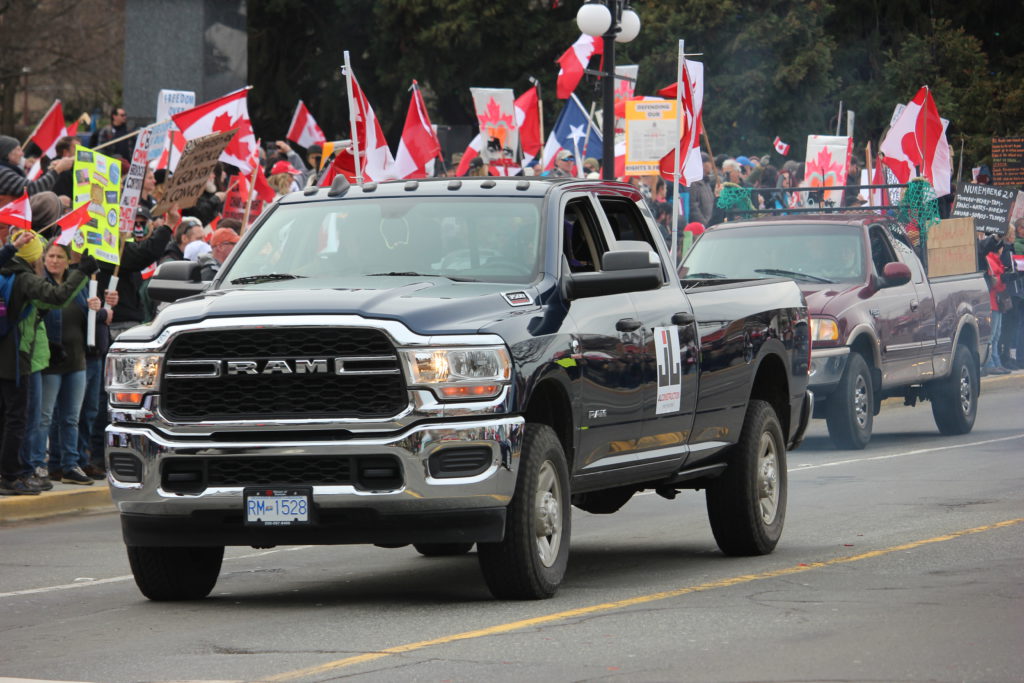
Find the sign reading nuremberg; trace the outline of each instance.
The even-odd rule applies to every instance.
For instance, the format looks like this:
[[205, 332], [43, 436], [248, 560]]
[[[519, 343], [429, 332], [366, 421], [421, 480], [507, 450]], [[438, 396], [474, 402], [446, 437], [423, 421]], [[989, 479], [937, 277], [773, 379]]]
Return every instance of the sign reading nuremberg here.
[[951, 213], [951, 217], [973, 217], [976, 231], [1003, 234], [1008, 228], [1011, 208], [1016, 198], [1017, 190], [1010, 188], [971, 183], [958, 183], [956, 201]]
[[192, 207], [202, 193], [210, 174], [214, 169], [222, 152], [238, 129], [212, 134], [191, 140], [187, 143], [174, 173], [169, 181], [164, 196], [151, 212], [153, 216], [163, 215], [174, 204], [180, 209]]

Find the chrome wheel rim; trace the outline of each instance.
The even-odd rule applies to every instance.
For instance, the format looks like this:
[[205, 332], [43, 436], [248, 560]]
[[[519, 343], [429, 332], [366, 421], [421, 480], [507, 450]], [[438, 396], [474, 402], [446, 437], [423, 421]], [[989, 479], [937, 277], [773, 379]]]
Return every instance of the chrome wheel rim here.
[[866, 378], [862, 375], [858, 375], [855, 380], [853, 398], [854, 416], [858, 426], [862, 429], [866, 429], [868, 420], [868, 392]]
[[535, 542], [540, 562], [546, 567], [551, 567], [556, 561], [562, 539], [563, 523], [561, 504], [563, 495], [554, 466], [550, 461], [546, 461], [541, 465], [537, 480], [535, 518]]
[[971, 386], [971, 376], [968, 368], [965, 366], [961, 368], [959, 388], [960, 402], [963, 415], [967, 416], [970, 415], [973, 399], [973, 394]]
[[764, 433], [761, 437], [758, 453], [757, 474], [757, 487], [759, 510], [762, 521], [766, 525], [770, 525], [775, 521], [778, 511], [780, 491], [778, 450], [775, 441], [769, 433]]

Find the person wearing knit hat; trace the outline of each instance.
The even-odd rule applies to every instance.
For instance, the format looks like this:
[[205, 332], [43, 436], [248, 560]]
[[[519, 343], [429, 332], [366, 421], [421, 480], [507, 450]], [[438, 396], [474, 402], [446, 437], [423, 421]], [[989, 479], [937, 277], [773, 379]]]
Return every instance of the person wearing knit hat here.
[[63, 206], [59, 198], [54, 192], [44, 191], [33, 195], [30, 199], [30, 205], [32, 213], [32, 229], [41, 234], [43, 238], [49, 238], [54, 236], [54, 228], [59, 235], [60, 229], [54, 224], [61, 216], [63, 212]]
[[0, 196], [19, 197], [27, 191], [30, 196], [40, 192], [52, 189], [56, 182], [59, 173], [72, 168], [74, 162], [73, 158], [60, 159], [52, 162], [46, 172], [39, 179], [29, 182], [24, 169], [24, 152], [18, 140], [10, 136], [0, 135]]

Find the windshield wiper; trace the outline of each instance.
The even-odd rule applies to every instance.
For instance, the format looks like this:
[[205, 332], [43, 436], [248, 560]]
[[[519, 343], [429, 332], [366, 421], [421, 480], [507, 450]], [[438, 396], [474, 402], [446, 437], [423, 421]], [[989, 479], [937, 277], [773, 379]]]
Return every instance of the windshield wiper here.
[[795, 279], [823, 283], [835, 283], [835, 280], [827, 278], [791, 270], [767, 268], [765, 269], [755, 269], [754, 272], [783, 277], [790, 277]]
[[480, 280], [474, 278], [453, 276], [435, 273], [431, 274], [411, 271], [399, 271], [395, 272], [387, 272], [366, 274], [366, 276], [398, 276], [421, 277], [443, 277], [450, 280], [458, 282], [476, 282]]
[[689, 273], [682, 279], [727, 279], [727, 276], [723, 274], [708, 272], [697, 272], [695, 273]]
[[276, 281], [289, 280], [307, 277], [305, 276], [281, 273], [270, 273], [266, 274], [253, 275], [241, 277], [231, 280], [231, 284], [253, 284]]

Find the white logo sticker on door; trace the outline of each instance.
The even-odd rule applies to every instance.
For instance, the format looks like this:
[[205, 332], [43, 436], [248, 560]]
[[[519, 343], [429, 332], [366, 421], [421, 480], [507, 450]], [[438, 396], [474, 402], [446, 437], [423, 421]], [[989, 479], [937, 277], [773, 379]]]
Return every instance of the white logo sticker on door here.
[[656, 361], [657, 365], [657, 391], [656, 414], [676, 412], [680, 409], [681, 401], [681, 385], [682, 369], [677, 326], [654, 328]]

